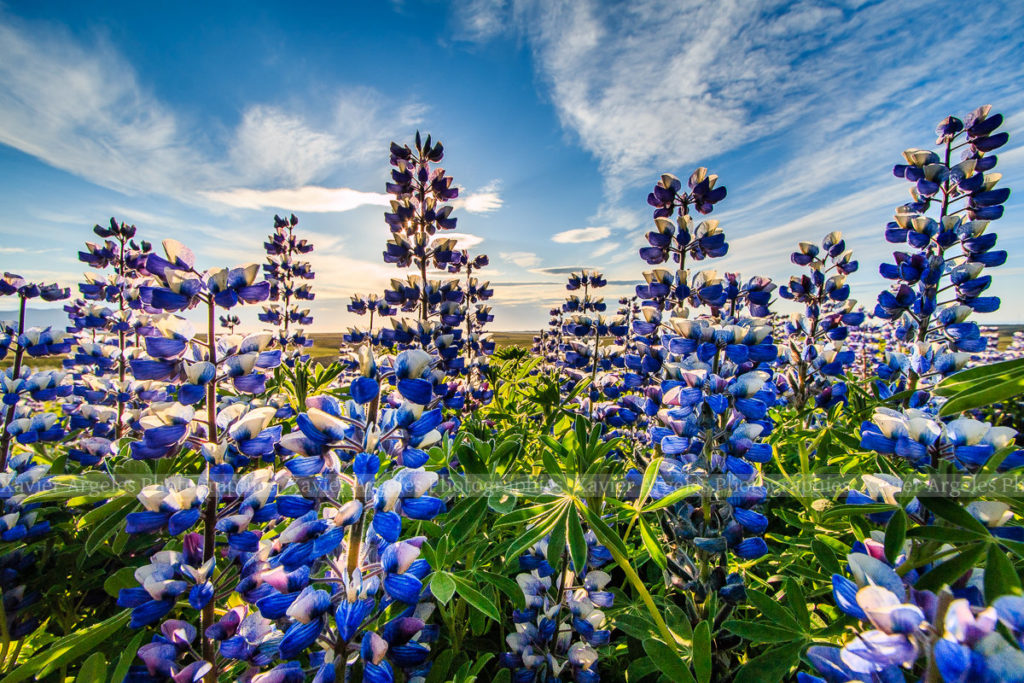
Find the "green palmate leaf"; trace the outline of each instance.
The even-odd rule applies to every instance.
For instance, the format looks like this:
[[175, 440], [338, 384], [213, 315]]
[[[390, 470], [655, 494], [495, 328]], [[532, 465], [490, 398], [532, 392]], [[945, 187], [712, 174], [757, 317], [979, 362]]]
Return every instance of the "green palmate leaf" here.
[[1024, 393], [1024, 369], [1018, 369], [1013, 372], [972, 383], [961, 391], [952, 396], [941, 408], [939, 412], [940, 417], [959, 413], [965, 411], [1000, 403]]
[[920, 501], [922, 505], [937, 516], [965, 530], [983, 538], [988, 538], [990, 534], [987, 528], [973, 516], [956, 500], [933, 496], [921, 496]]
[[814, 555], [825, 571], [830, 574], [840, 573], [841, 569], [835, 553], [829, 546], [817, 539], [811, 540], [811, 548]]
[[643, 678], [658, 670], [658, 665], [649, 657], [640, 657], [630, 661], [627, 668], [628, 676], [627, 680], [632, 681], [638, 681]]
[[[518, 560], [519, 555], [529, 548], [533, 546], [545, 536], [549, 534], [562, 517], [559, 513], [559, 508], [552, 512], [554, 513], [549, 513], [539, 520], [537, 524], [529, 529], [512, 543], [508, 548], [505, 554], [508, 561]], [[564, 507], [560, 510], [564, 511]]]
[[960, 553], [937, 565], [920, 577], [914, 587], [921, 590], [938, 590], [944, 585], [951, 585], [969, 570], [975, 567], [985, 552], [987, 544], [979, 542], [964, 546]]
[[735, 620], [728, 620], [722, 625], [725, 629], [736, 635], [756, 643], [776, 643], [787, 642], [803, 638], [801, 634], [792, 630], [767, 623]]
[[516, 582], [502, 575], [482, 570], [479, 570], [472, 573], [471, 578], [486, 581], [506, 595], [517, 609], [521, 609], [525, 608], [525, 597], [521, 589]]
[[711, 637], [709, 623], [705, 619], [696, 626], [693, 632], [692, 651], [693, 668], [696, 675], [697, 683], [709, 683], [712, 671]]
[[117, 683], [123, 681], [129, 670], [136, 658], [138, 649], [150, 635], [145, 630], [141, 630], [128, 644], [125, 650], [121, 653], [116, 666], [109, 680], [113, 683]]
[[907, 516], [903, 510], [899, 508], [890, 519], [886, 527], [884, 539], [884, 552], [886, 557], [892, 565], [896, 560], [903, 548], [906, 537], [907, 525]]
[[647, 520], [641, 518], [637, 521], [644, 547], [653, 561], [663, 570], [667, 569], [667, 559], [661, 544], [656, 538]]
[[562, 556], [567, 550], [567, 536], [568, 532], [567, 527], [570, 512], [568, 508], [563, 506], [562, 510], [553, 526], [548, 540], [547, 553], [547, 560], [556, 571], [562, 571], [564, 562]]
[[496, 528], [518, 525], [525, 522], [538, 520], [550, 512], [557, 503], [546, 502], [517, 510], [503, 515], [496, 520], [493, 525]]
[[686, 662], [674, 651], [672, 647], [659, 640], [653, 638], [649, 638], [643, 641], [644, 650], [660, 671], [672, 681], [678, 683], [694, 683], [694, 678]]
[[786, 680], [786, 674], [791, 668], [799, 663], [800, 653], [803, 647], [803, 642], [793, 644], [787, 644], [772, 648], [749, 661], [737, 671], [733, 683], [763, 683], [767, 681], [779, 681]]
[[997, 544], [989, 544], [984, 575], [984, 588], [986, 600], [991, 604], [997, 597], [1007, 594], [1020, 595], [1022, 586], [1020, 577], [1013, 563]]
[[456, 588], [455, 581], [449, 573], [445, 572], [433, 572], [430, 582], [430, 589], [435, 598], [442, 604], [447, 604], [455, 592]]
[[571, 559], [577, 573], [581, 573], [585, 571], [588, 549], [581, 523], [574, 510], [567, 510], [567, 525], [568, 537]]
[[897, 505], [882, 503], [871, 503], [862, 505], [850, 504], [836, 505], [826, 510], [822, 515], [822, 520], [828, 520], [844, 517], [852, 517], [891, 511], [898, 509]]
[[495, 621], [500, 622], [501, 616], [493, 600], [482, 592], [472, 585], [465, 579], [456, 575], [454, 578], [456, 586], [456, 592], [468, 603], [481, 612]]
[[1015, 359], [980, 366], [960, 371], [942, 380], [933, 390], [936, 395], [950, 397], [979, 382], [992, 379], [1004, 380], [1019, 372], [1024, 372], [1024, 359]]
[[756, 590], [748, 588], [746, 592], [747, 600], [774, 626], [800, 632], [800, 626], [793, 614], [773, 598]]
[[94, 683], [106, 680], [107, 672], [107, 662], [103, 653], [97, 652], [89, 656], [83, 663], [75, 680], [75, 683]]
[[660, 465], [664, 459], [657, 457], [652, 459], [645, 470], [639, 493], [635, 503], [638, 508], [641, 507], [646, 500], [656, 480], [659, 470]]
[[134, 575], [136, 567], [122, 567], [113, 573], [105, 579], [103, 586], [108, 595], [117, 598], [121, 589], [135, 587], [139, 584]]
[[33, 677], [42, 678], [56, 669], [91, 653], [99, 646], [124, 629], [128, 622], [130, 615], [130, 610], [125, 610], [104, 621], [90, 626], [55, 641], [41, 652], [35, 655], [3, 679], [0, 683], [18, 683]]
[[806, 632], [810, 627], [810, 616], [808, 610], [805, 596], [797, 580], [791, 578], [786, 581], [786, 595], [787, 603], [799, 624]]

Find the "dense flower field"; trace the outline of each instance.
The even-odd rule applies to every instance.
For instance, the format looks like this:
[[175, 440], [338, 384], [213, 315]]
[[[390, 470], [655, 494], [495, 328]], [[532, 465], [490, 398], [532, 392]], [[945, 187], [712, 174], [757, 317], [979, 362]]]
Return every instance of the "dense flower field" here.
[[[441, 165], [444, 148], [430, 137], [392, 146], [384, 261], [397, 269], [388, 290], [353, 297], [347, 309], [368, 322], [347, 332], [335, 363], [314, 364], [307, 355], [315, 282], [298, 218], [274, 218], [263, 263], [198, 271], [191, 250], [171, 238], [154, 247], [144, 232], [112, 219], [78, 255], [89, 270], [75, 291], [5, 273], [0, 290], [22, 313], [3, 327], [3, 432], [0, 441], [0, 683], [30, 680], [297, 683], [640, 681], [960, 682], [1024, 681], [1024, 533], [1019, 438], [1024, 340], [1005, 341], [973, 319], [998, 309], [989, 271], [1007, 262], [993, 230], [1009, 194], [996, 171], [1002, 116], [983, 107], [938, 124], [936, 149], [907, 149], [893, 173], [909, 183], [910, 198], [877, 233], [894, 246], [893, 261], [875, 266], [893, 284], [870, 303], [849, 298], [861, 265], [836, 231], [793, 245], [793, 276], [784, 284], [703, 267], [729, 252], [725, 228], [710, 216], [728, 196], [722, 179], [701, 167], [684, 179], [662, 174], [647, 199], [654, 215], [639, 255], [636, 294], [608, 304], [601, 273], [588, 269], [568, 276], [566, 298], [532, 348], [494, 348], [486, 255], [469, 253], [450, 237], [457, 187]], [[67, 329], [25, 328], [25, 307], [35, 299], [65, 302]], [[238, 306], [259, 306], [260, 330], [243, 330]], [[59, 370], [33, 367], [55, 357]]]

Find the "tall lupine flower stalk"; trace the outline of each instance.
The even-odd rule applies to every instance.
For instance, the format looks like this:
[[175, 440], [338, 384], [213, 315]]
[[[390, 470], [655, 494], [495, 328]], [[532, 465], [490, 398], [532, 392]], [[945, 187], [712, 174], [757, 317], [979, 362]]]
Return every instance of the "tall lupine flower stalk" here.
[[489, 281], [481, 281], [475, 274], [490, 263], [486, 254], [480, 254], [471, 258], [468, 250], [460, 250], [455, 252], [448, 268], [449, 273], [461, 273], [463, 277], [461, 287], [463, 298], [461, 305], [465, 328], [465, 338], [462, 345], [462, 355], [465, 365], [461, 373], [465, 377], [464, 390], [469, 400], [462, 410], [469, 411], [490, 401], [493, 395], [486, 376], [489, 356], [494, 352], [495, 344], [483, 328], [494, 319], [491, 309], [486, 303], [495, 293]]
[[[589, 373], [592, 386], [596, 383], [598, 371], [601, 364], [601, 338], [609, 335], [609, 321], [600, 314], [608, 309], [603, 297], [595, 296], [595, 291], [607, 285], [607, 280], [597, 270], [584, 270], [569, 275], [566, 287], [569, 292], [582, 291], [581, 295], [569, 294], [562, 306], [562, 311], [565, 315], [562, 322], [562, 332], [568, 339], [563, 350], [563, 361], [569, 369], [585, 370], [589, 364]], [[591, 338], [594, 344], [591, 349]]]
[[[116, 416], [112, 437], [118, 439], [125, 435], [126, 426], [125, 411], [129, 395], [128, 378], [131, 341], [128, 336], [133, 328], [134, 311], [141, 308], [136, 287], [152, 245], [144, 241], [139, 244], [134, 241], [137, 230], [135, 226], [117, 222], [113, 217], [108, 226], [95, 225], [93, 232], [104, 240], [103, 244], [86, 243], [86, 250], [79, 252], [79, 260], [98, 270], [111, 269], [112, 273], [104, 279], [89, 276], [86, 282], [79, 285], [79, 290], [85, 302], [103, 302], [115, 304], [117, 309], [108, 316], [103, 308], [98, 315], [90, 315], [89, 307], [84, 311], [68, 311], [77, 329], [92, 331], [94, 345], [97, 327], [104, 333], [116, 337], [116, 364], [117, 384], [115, 388]], [[90, 364], [94, 360], [87, 354], [74, 360]], [[101, 364], [96, 367], [96, 374], [102, 377], [104, 369]]]
[[[424, 143], [418, 131], [412, 148], [391, 143], [392, 182], [387, 183], [386, 190], [397, 197], [391, 201], [391, 211], [385, 213], [385, 220], [393, 233], [384, 255], [385, 262], [392, 263], [404, 268], [413, 265], [418, 268], [423, 286], [428, 282], [427, 271], [432, 259], [448, 263], [451, 252], [448, 244], [433, 242], [432, 238], [440, 230], [454, 230], [457, 219], [450, 217], [454, 207], [442, 205], [458, 197], [458, 188], [452, 186], [452, 178], [446, 175], [443, 168], [431, 166], [443, 160], [444, 152], [441, 142], [432, 143], [429, 134]], [[430, 305], [425, 285], [421, 290], [420, 320], [426, 322], [430, 312]]]
[[[724, 599], [723, 611], [744, 595], [742, 577], [727, 574], [725, 558], [728, 552], [742, 560], [756, 559], [769, 551], [763, 537], [769, 519], [756, 510], [767, 495], [761, 483], [761, 465], [773, 458], [772, 447], [762, 440], [773, 430], [767, 407], [775, 403], [771, 366], [778, 354], [767, 318], [774, 284], [766, 278], [754, 277], [744, 284], [737, 274], [702, 271], [691, 277], [685, 267], [687, 256], [699, 260], [725, 255], [729, 248], [716, 221], [706, 221], [693, 229], [690, 207], [707, 214], [725, 195], [725, 188], [716, 187], [716, 177], [699, 168], [690, 178], [690, 193], [681, 193], [681, 182], [665, 174], [647, 200], [655, 207], [656, 230], [648, 233], [649, 247], [641, 248], [640, 255], [651, 265], [673, 261], [681, 267], [675, 274], [661, 269], [645, 273], [645, 284], [636, 288], [642, 304], [640, 317], [632, 323], [637, 351], [626, 356], [627, 386], [645, 387], [645, 401], [636, 405], [655, 420], [649, 430], [649, 441], [663, 457], [650, 496], [660, 499], [682, 486], [698, 484], [701, 491], [671, 507], [668, 528], [674, 550], [666, 559], [672, 583], [687, 592], [692, 619], [715, 618], [721, 614], [703, 614]], [[709, 307], [710, 313], [690, 320], [690, 308]], [[638, 486], [643, 475], [635, 468], [626, 477]]]
[[788, 286], [780, 287], [779, 296], [805, 305], [805, 313], [793, 313], [784, 325], [786, 344], [780, 353], [786, 365], [784, 369], [792, 405], [802, 414], [809, 401], [813, 401], [820, 407], [827, 408], [846, 400], [846, 385], [839, 380], [855, 360], [854, 352], [844, 347], [851, 326], [856, 327], [864, 321], [864, 313], [856, 310], [856, 300], [850, 299], [850, 288], [845, 278], [859, 267], [839, 232], [831, 232], [823, 240], [820, 248], [811, 242], [800, 242], [798, 251], [790, 256], [794, 264], [807, 267], [810, 274], [791, 277]]
[[0, 282], [0, 296], [17, 296], [18, 319], [16, 324], [4, 323], [3, 336], [0, 342], [0, 357], [5, 356], [14, 345], [14, 356], [11, 368], [0, 377], [3, 383], [3, 434], [0, 438], [0, 473], [6, 470], [12, 439], [15, 435], [12, 431], [18, 405], [23, 394], [33, 389], [28, 380], [31, 373], [23, 364], [26, 353], [32, 358], [67, 353], [70, 349], [69, 335], [61, 331], [25, 327], [26, 307], [29, 300], [36, 298], [51, 302], [63, 300], [69, 297], [71, 291], [56, 284], [38, 284], [28, 282], [19, 275], [5, 272]]
[[515, 579], [524, 595], [525, 607], [514, 611], [515, 632], [505, 638], [510, 650], [502, 655], [500, 661], [502, 666], [512, 669], [514, 680], [546, 683], [562, 680], [563, 671], [578, 683], [596, 683], [600, 680], [597, 668], [598, 648], [608, 644], [611, 633], [603, 610], [612, 607], [615, 596], [607, 589], [612, 577], [600, 569], [613, 559], [611, 553], [597, 542], [592, 531], [585, 535], [588, 547], [586, 567], [576, 568], [563, 558], [565, 570], [557, 573], [547, 559], [568, 552], [549, 547], [549, 537], [543, 540], [519, 558], [520, 573]]
[[[266, 382], [258, 369], [274, 367], [280, 363], [280, 353], [264, 353], [270, 341], [269, 336], [248, 338], [236, 346], [226, 348], [225, 358], [219, 358], [216, 308], [229, 309], [242, 302], [251, 304], [267, 300], [271, 289], [269, 281], [255, 282], [261, 267], [256, 264], [234, 269], [214, 269], [201, 274], [195, 269], [194, 255], [187, 247], [173, 240], [164, 240], [165, 258], [152, 254], [146, 258], [146, 270], [157, 282], [139, 288], [143, 302], [153, 308], [172, 313], [206, 305], [206, 340], [196, 344], [191, 326], [180, 318], [169, 316], [158, 325], [160, 336], [146, 337], [146, 349], [154, 359], [133, 361], [134, 376], [140, 379], [160, 379], [178, 382], [177, 403], [157, 405], [139, 421], [146, 427], [142, 440], [131, 444], [133, 458], [148, 459], [175, 455], [190, 438], [206, 456], [205, 490], [192, 500], [205, 500], [202, 512], [203, 532], [202, 567], [214, 561], [218, 516], [218, 493], [217, 460], [226, 452], [218, 422], [218, 382], [231, 377], [235, 389], [248, 393], [260, 393]], [[205, 633], [214, 622], [214, 602], [208, 598], [202, 608], [202, 657], [211, 667], [205, 678], [208, 683], [216, 682], [216, 660], [213, 642]], [[190, 428], [194, 413], [192, 406], [202, 401], [205, 393], [205, 420], [197, 420], [203, 427]], [[198, 520], [190, 516], [185, 518], [193, 523]]]
[[285, 353], [287, 364], [293, 364], [296, 357], [300, 357], [304, 348], [312, 345], [312, 340], [305, 337], [302, 326], [311, 324], [313, 319], [309, 311], [302, 302], [312, 301], [315, 296], [308, 281], [314, 278], [310, 263], [299, 258], [314, 251], [313, 245], [304, 239], [300, 239], [293, 233], [299, 219], [293, 214], [287, 219], [274, 215], [274, 231], [264, 244], [268, 260], [262, 265], [266, 279], [270, 284], [269, 303], [258, 316], [260, 321], [277, 326], [277, 342]]
[[[896, 281], [891, 290], [880, 293], [874, 315], [898, 323], [899, 336], [911, 347], [908, 356], [902, 360], [901, 374], [906, 374], [909, 390], [917, 390], [921, 377], [948, 374], [963, 366], [970, 355], [986, 348], [976, 323], [966, 321], [972, 312], [987, 313], [999, 309], [999, 298], [982, 295], [992, 282], [983, 269], [1004, 264], [1007, 252], [993, 249], [997, 235], [986, 231], [989, 223], [1000, 218], [1011, 190], [996, 187], [1002, 174], [991, 172], [998, 160], [991, 152], [1006, 144], [1009, 134], [996, 132], [1004, 119], [986, 104], [970, 113], [963, 121], [950, 115], [937, 126], [939, 152], [910, 148], [903, 153], [907, 163], [894, 166], [894, 174], [913, 183], [912, 201], [898, 208], [893, 222], [887, 224], [885, 235], [888, 242], [908, 244], [915, 252], [895, 252], [895, 263], [880, 265], [882, 277]], [[954, 162], [953, 153], [961, 149], [960, 162]], [[954, 246], [960, 247], [957, 254], [947, 255]], [[940, 294], [947, 292], [950, 298], [940, 301]], [[913, 397], [915, 406], [925, 397]]]
[[481, 281], [474, 273], [489, 265], [489, 257], [483, 253], [471, 258], [467, 250], [457, 251], [448, 268], [449, 273], [461, 273], [463, 277], [462, 289], [464, 297], [466, 342], [465, 349], [468, 370], [475, 368], [477, 359], [483, 360], [493, 352], [494, 344], [490, 339], [484, 337], [484, 327], [494, 319], [489, 306], [484, 303], [490, 299], [494, 293], [489, 281]]
[[241, 325], [241, 320], [237, 315], [231, 314], [219, 316], [220, 327], [226, 330], [230, 334]]
[[[222, 655], [260, 665], [256, 652], [272, 653], [286, 661], [319, 643], [325, 647], [312, 655], [318, 681], [349, 681], [349, 666], [361, 658], [365, 680], [389, 683], [395, 679], [394, 666], [411, 676], [421, 675], [437, 630], [425, 623], [432, 609], [423, 581], [432, 569], [420, 555], [423, 537], [401, 540], [403, 519], [430, 520], [444, 509], [442, 501], [427, 494], [438, 476], [423, 469], [428, 457], [424, 450], [441, 439], [442, 421], [433, 386], [440, 378], [430, 354], [418, 349], [399, 352], [392, 368], [378, 367], [368, 345], [359, 351], [360, 374], [349, 386], [350, 400], [343, 403], [330, 395], [312, 396], [298, 419], [298, 429], [282, 437], [280, 447], [292, 455], [284, 464], [299, 486], [300, 494], [277, 497], [277, 512], [294, 520], [245, 558], [237, 591], [244, 601], [255, 606], [242, 621], [260, 624], [258, 639], [220, 638]], [[368, 631], [368, 624], [388, 606], [405, 604], [379, 633]], [[392, 382], [397, 390], [385, 394], [383, 381]]]
[[380, 343], [380, 334], [374, 335], [374, 317], [387, 318], [395, 315], [396, 309], [381, 296], [376, 294], [370, 294], [366, 296], [359, 294], [353, 294], [347, 307], [348, 311], [360, 316], [369, 315], [368, 327], [365, 333], [357, 328], [350, 328], [344, 339], [345, 343], [358, 345], [366, 339], [372, 347]]

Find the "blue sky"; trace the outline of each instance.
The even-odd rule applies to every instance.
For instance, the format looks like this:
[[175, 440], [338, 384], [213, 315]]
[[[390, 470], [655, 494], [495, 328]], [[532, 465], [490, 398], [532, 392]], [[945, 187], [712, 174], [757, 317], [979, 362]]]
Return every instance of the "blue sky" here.
[[[316, 248], [316, 331], [337, 330], [355, 321], [344, 310], [349, 294], [380, 289], [399, 272], [379, 261], [387, 233], [382, 217], [389, 140], [409, 140], [417, 128], [445, 141], [445, 166], [464, 191], [457, 214], [466, 245], [490, 255], [497, 329], [538, 329], [561, 296], [567, 267], [600, 267], [613, 283], [608, 298], [628, 292], [646, 266], [635, 253], [650, 222], [645, 196], [662, 171], [686, 177], [696, 166], [709, 166], [730, 192], [717, 214], [732, 244], [729, 256], [713, 265], [719, 270], [784, 279], [796, 270], [787, 259], [796, 242], [842, 229], [863, 266], [852, 282], [855, 297], [870, 305], [882, 284], [876, 266], [891, 250], [881, 232], [910, 185], [889, 173], [904, 148], [930, 146], [937, 121], [989, 102], [1006, 115], [1011, 141], [999, 154], [1004, 186], [1024, 185], [1023, 2], [953, 2], [758, 2], [747, 0], [602, 3], [585, 0], [422, 2], [368, 3], [120, 3], [45, 2], [0, 4], [0, 267], [35, 278], [73, 283], [82, 271], [75, 254], [95, 223], [114, 217], [137, 224], [146, 239], [173, 237], [192, 246], [204, 268], [262, 260], [262, 241], [276, 212], [294, 211]], [[992, 274], [1004, 305], [992, 322], [1024, 322], [1024, 299], [1013, 296], [1024, 284], [1024, 195], [1016, 194], [995, 227], [1011, 259]]]

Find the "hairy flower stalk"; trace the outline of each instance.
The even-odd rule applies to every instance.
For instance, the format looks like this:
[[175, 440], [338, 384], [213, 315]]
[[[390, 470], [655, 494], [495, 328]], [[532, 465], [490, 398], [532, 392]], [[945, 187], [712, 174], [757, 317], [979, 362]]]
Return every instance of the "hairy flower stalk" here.
[[[211, 462], [206, 464], [206, 475], [208, 490], [204, 514], [204, 531], [203, 564], [214, 558], [216, 535], [218, 496], [216, 479], [210, 475]], [[211, 667], [205, 678], [206, 683], [217, 683], [217, 664], [213, 641], [206, 633], [215, 621], [215, 602], [211, 600], [203, 607], [201, 620], [203, 658]], [[215, 372], [206, 389], [207, 417], [207, 439], [214, 450], [219, 441], [217, 428], [217, 377]], [[207, 344], [210, 363], [216, 368], [217, 362], [216, 330], [215, 323], [215, 305], [213, 293], [207, 295]]]
[[22, 395], [36, 388], [27, 382], [27, 368], [23, 367], [24, 356], [39, 357], [66, 353], [70, 348], [67, 335], [50, 329], [40, 330], [35, 328], [25, 329], [27, 299], [39, 297], [46, 301], [58, 301], [67, 298], [71, 292], [66, 288], [62, 288], [55, 284], [41, 285], [27, 282], [21, 276], [5, 272], [0, 282], [0, 296], [18, 295], [18, 320], [15, 327], [4, 324], [0, 341], [0, 358], [6, 355], [11, 345], [15, 345], [12, 368], [1, 375], [3, 402], [6, 406], [3, 418], [3, 434], [0, 438], [0, 473], [5, 470], [10, 456], [11, 440], [15, 435], [13, 427], [19, 401]]
[[[10, 425], [14, 418], [17, 402], [10, 402], [4, 415], [3, 434], [0, 440], [0, 471], [6, 470], [11, 439]], [[21, 376], [21, 372], [24, 349], [19, 343], [15, 350], [15, 354], [12, 366], [12, 378], [16, 380]], [[16, 332], [19, 337], [24, 331], [26, 303], [25, 295], [19, 295], [19, 315]]]
[[[1000, 304], [998, 297], [982, 295], [991, 286], [991, 276], [983, 274], [986, 268], [1004, 264], [1008, 253], [995, 249], [996, 235], [986, 230], [990, 222], [1001, 218], [1010, 190], [996, 187], [1002, 174], [990, 172], [998, 158], [988, 153], [1006, 144], [1009, 135], [995, 132], [1004, 119], [987, 105], [972, 111], [964, 121], [951, 116], [939, 123], [937, 144], [942, 145], [942, 156], [932, 150], [908, 149], [903, 153], [907, 163], [894, 166], [894, 175], [915, 183], [911, 191], [912, 201], [898, 208], [893, 222], [886, 225], [886, 241], [909, 244], [916, 252], [894, 252], [895, 264], [881, 264], [881, 276], [896, 281], [891, 289], [880, 293], [874, 315], [897, 323], [897, 336], [909, 347], [891, 358], [897, 371], [893, 385], [884, 388], [887, 395], [905, 387], [910, 391], [904, 405], [920, 407], [930, 396], [918, 391], [922, 378], [946, 375], [964, 366], [970, 354], [984, 350], [986, 343], [975, 323], [966, 321], [971, 314], [997, 311]], [[961, 162], [953, 164], [952, 151], [962, 149]], [[939, 203], [937, 219], [927, 215], [934, 204]], [[947, 256], [948, 250], [959, 245], [961, 254]], [[952, 290], [950, 299], [939, 301], [939, 294]]]
[[813, 415], [804, 411], [811, 400], [819, 407], [827, 409], [846, 400], [846, 384], [840, 381], [845, 371], [855, 360], [853, 351], [844, 347], [850, 328], [862, 324], [865, 314], [856, 310], [856, 300], [849, 299], [850, 289], [845, 277], [858, 269], [858, 263], [852, 259], [852, 251], [846, 249], [841, 233], [832, 231], [823, 240], [820, 248], [811, 242], [800, 242], [798, 251], [790, 256], [794, 264], [808, 267], [811, 274], [791, 277], [789, 284], [779, 289], [779, 296], [805, 305], [805, 313], [792, 313], [782, 329], [788, 343], [779, 350], [787, 386], [786, 397], [802, 416], [805, 426], [809, 428]]

